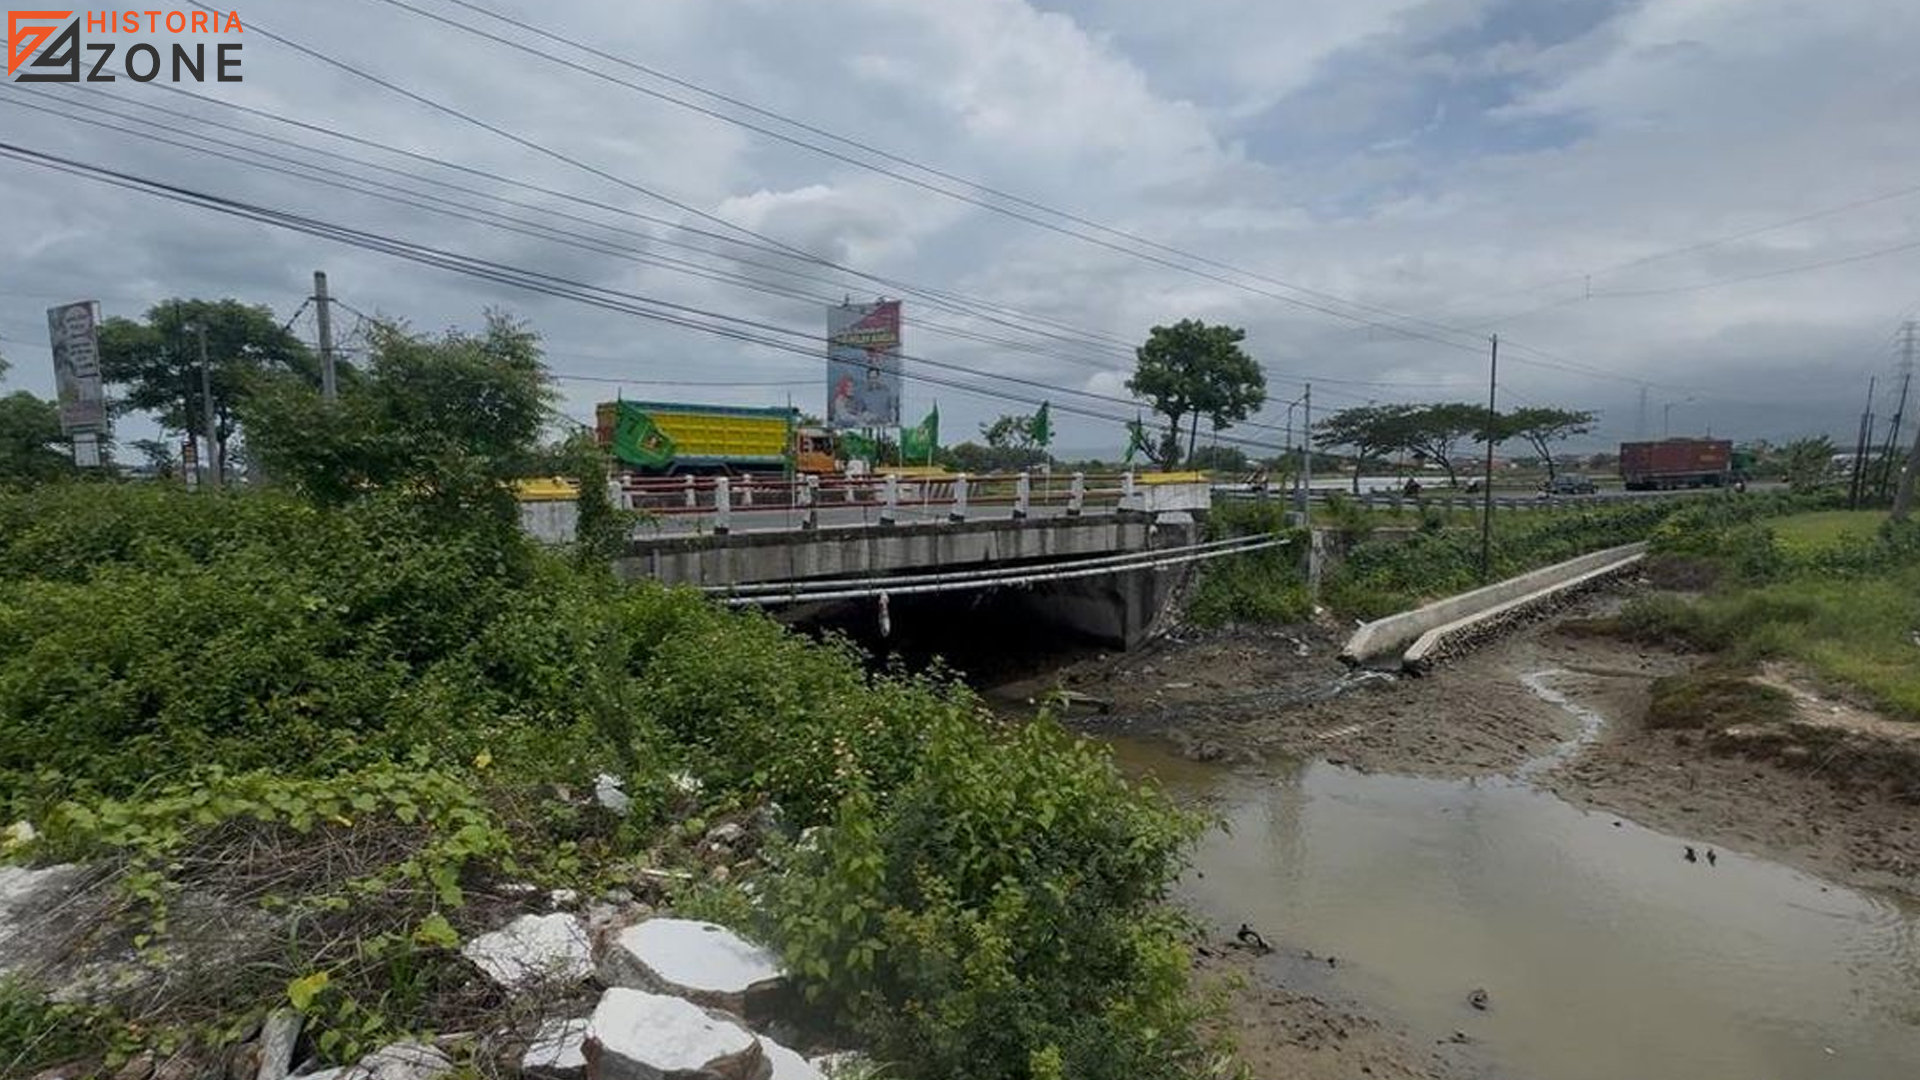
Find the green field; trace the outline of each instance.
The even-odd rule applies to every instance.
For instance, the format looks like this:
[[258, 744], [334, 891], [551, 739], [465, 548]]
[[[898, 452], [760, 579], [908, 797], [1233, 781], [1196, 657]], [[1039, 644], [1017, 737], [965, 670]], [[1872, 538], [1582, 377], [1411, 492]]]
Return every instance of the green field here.
[[1798, 553], [1836, 546], [1849, 539], [1871, 539], [1886, 516], [1883, 511], [1853, 511], [1835, 510], [1803, 513], [1784, 517], [1771, 524], [1773, 532], [1783, 546]]

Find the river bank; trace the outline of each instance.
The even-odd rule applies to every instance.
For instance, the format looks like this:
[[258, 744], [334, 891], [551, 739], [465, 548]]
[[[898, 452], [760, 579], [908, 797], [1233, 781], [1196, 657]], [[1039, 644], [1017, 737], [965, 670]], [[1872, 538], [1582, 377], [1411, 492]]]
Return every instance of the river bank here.
[[[1125, 764], [1222, 813], [1233, 833], [1209, 841], [1182, 893], [1209, 936], [1195, 956], [1202, 981], [1239, 987], [1226, 996], [1245, 1061], [1255, 1077], [1502, 1076], [1523, 1058], [1531, 1075], [1583, 1075], [1529, 1035], [1466, 1004], [1475, 983], [1507, 965], [1487, 961], [1513, 947], [1548, 956], [1560, 948], [1545, 941], [1452, 951], [1389, 924], [1403, 918], [1417, 925], [1459, 899], [1453, 875], [1539, 845], [1537, 830], [1564, 834], [1535, 857], [1575, 862], [1561, 871], [1594, 874], [1587, 891], [1633, 907], [1668, 893], [1689, 919], [1719, 911], [1701, 934], [1771, 917], [1777, 907], [1820, 908], [1870, 927], [1911, 926], [1912, 909], [1882, 895], [1920, 896], [1920, 811], [1880, 783], [1853, 783], [1858, 748], [1812, 767], [1775, 747], [1758, 760], [1695, 732], [1648, 731], [1642, 725], [1654, 679], [1688, 670], [1695, 660], [1663, 650], [1561, 631], [1559, 619], [1528, 627], [1421, 680], [1347, 674], [1334, 659], [1341, 633], [1332, 626], [1232, 632], [1164, 640], [1136, 654], [1079, 661], [1046, 680], [1000, 688], [1002, 701], [1039, 695], [1050, 682], [1068, 689], [1068, 721], [1115, 743]], [[1920, 1062], [1920, 989], [1890, 974], [1878, 989], [1906, 1026], [1857, 1030], [1850, 1014], [1825, 1020], [1862, 1060], [1830, 1075], [1874, 1075], [1866, 1063]], [[1747, 961], [1732, 943], [1685, 978], [1726, 981], [1734, 998]], [[1819, 695], [1788, 670], [1768, 673], [1793, 688], [1803, 716], [1833, 718], [1851, 707]], [[1587, 896], [1539, 895], [1548, 911], [1505, 911], [1500, 918], [1522, 926], [1584, 910]], [[1695, 1076], [1774, 1074], [1715, 1070], [1751, 1051], [1750, 1044], [1716, 1035]], [[1447, 894], [1401, 908], [1378, 897], [1418, 886], [1432, 872]], [[1273, 941], [1275, 954], [1261, 958], [1232, 945], [1239, 922], [1248, 921]], [[1562, 987], [1517, 959], [1508, 979], [1550, 999]], [[1512, 822], [1516, 831], [1487, 852], [1479, 828], [1460, 833], [1466, 821]], [[1461, 937], [1507, 932], [1479, 924], [1488, 911], [1459, 912]], [[1341, 874], [1367, 883], [1359, 898], [1324, 895]], [[1620, 599], [1600, 595], [1567, 614], [1574, 618], [1608, 613]], [[1659, 941], [1676, 915], [1646, 916], [1645, 941]], [[1708, 1014], [1696, 1016], [1736, 1032], [1752, 1017]], [[1608, 972], [1618, 957], [1569, 957], [1594, 972]], [[1331, 976], [1305, 957], [1348, 956]], [[1635, 967], [1619, 961], [1614, 973], [1630, 998]], [[1541, 890], [1519, 870], [1512, 893]], [[1270, 866], [1317, 862], [1275, 879]], [[1838, 972], [1827, 990], [1860, 993]], [[1675, 1033], [1668, 1054], [1701, 1042]], [[1506, 895], [1488, 893], [1482, 907], [1506, 905]], [[1755, 895], [1726, 894], [1735, 879]], [[1362, 868], [1414, 859], [1414, 867]], [[1622, 1058], [1616, 1068], [1655, 1068]], [[1373, 910], [1372, 922], [1343, 909]]]

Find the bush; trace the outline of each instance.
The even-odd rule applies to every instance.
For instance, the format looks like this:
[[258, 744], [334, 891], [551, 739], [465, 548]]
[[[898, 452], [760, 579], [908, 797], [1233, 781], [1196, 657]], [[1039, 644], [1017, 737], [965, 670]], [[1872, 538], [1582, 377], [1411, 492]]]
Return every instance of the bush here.
[[1104, 752], [1067, 735], [1046, 719], [1018, 729], [996, 729], [953, 710], [936, 721], [909, 779], [888, 797], [856, 788], [840, 801], [825, 841], [793, 862], [771, 898], [775, 937], [816, 1000], [844, 1026], [871, 1041], [882, 1058], [907, 1062], [906, 1077], [981, 1080], [1028, 1077], [1034, 1062], [1058, 1062], [1060, 1075], [1086, 1080], [1143, 1080], [1186, 1075], [1196, 1050], [1183, 990], [1186, 958], [1159, 902], [1198, 826], [1154, 793], [1130, 787], [1118, 777]]
[[[618, 583], [605, 568], [541, 550], [477, 517], [467, 528], [399, 493], [318, 509], [272, 495], [192, 496], [177, 490], [91, 486], [0, 497], [0, 782], [9, 812], [42, 826], [41, 853], [108, 859], [132, 893], [161, 908], [180, 889], [242, 882], [231, 853], [269, 850], [294, 860], [229, 899], [293, 913], [298, 930], [197, 1001], [193, 1022], [231, 1024], [279, 986], [295, 991], [328, 1057], [348, 1059], [368, 1040], [455, 1023], [466, 983], [451, 950], [469, 926], [460, 906], [474, 878], [583, 883], [676, 841], [655, 831], [669, 808], [669, 773], [692, 773], [712, 811], [776, 803], [789, 825], [830, 824], [825, 843], [775, 882], [766, 928], [812, 996], [912, 1077], [1166, 1077], [1186, 1076], [1195, 1048], [1180, 935], [1160, 902], [1196, 826], [1157, 795], [1122, 782], [1103, 752], [1048, 723], [1000, 727], [964, 687], [939, 679], [874, 673], [849, 645], [809, 643], [761, 615], [725, 611], [693, 592]], [[637, 811], [616, 829], [552, 794], [557, 785], [579, 791], [603, 768], [625, 773]], [[181, 1018], [154, 1014], [130, 1038], [176, 1038]], [[345, 879], [301, 877], [314, 863], [358, 867]], [[165, 947], [166, 918], [146, 929]]]
[[1285, 537], [1287, 545], [1201, 564], [1197, 585], [1187, 605], [1187, 617], [1199, 626], [1214, 627], [1232, 623], [1257, 624], [1285, 624], [1306, 621], [1312, 617], [1312, 604], [1301, 570], [1310, 536], [1305, 530], [1292, 528], [1287, 523], [1285, 505], [1270, 501], [1226, 502], [1210, 515], [1207, 530], [1209, 540], [1261, 535]]

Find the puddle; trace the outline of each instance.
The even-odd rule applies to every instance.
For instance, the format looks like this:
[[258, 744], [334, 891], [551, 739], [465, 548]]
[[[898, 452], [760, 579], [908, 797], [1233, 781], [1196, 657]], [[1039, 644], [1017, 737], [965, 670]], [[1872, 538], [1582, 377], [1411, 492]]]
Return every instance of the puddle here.
[[[1416, 1050], [1465, 1031], [1501, 1074], [1549, 1080], [1871, 1080], [1920, 1075], [1920, 911], [1727, 850], [1710, 867], [1704, 842], [1655, 832], [1609, 815], [1581, 811], [1516, 779], [1460, 782], [1365, 774], [1325, 764], [1254, 774], [1196, 765], [1147, 743], [1113, 740], [1123, 765], [1157, 775], [1175, 794], [1209, 804], [1227, 823], [1204, 841], [1180, 890], [1186, 902], [1216, 928], [1250, 923], [1284, 951], [1339, 957], [1329, 989], [1366, 1002], [1407, 1027]], [[1552, 690], [1553, 672], [1528, 682], [1535, 693], [1570, 708], [1591, 739], [1600, 721]], [[1467, 1001], [1475, 988], [1488, 991], [1490, 1009], [1478, 1012]], [[1537, 773], [1578, 747], [1571, 746], [1528, 766]], [[1690, 842], [1704, 857], [1691, 865], [1681, 855]], [[1275, 957], [1275, 973], [1298, 970]]]

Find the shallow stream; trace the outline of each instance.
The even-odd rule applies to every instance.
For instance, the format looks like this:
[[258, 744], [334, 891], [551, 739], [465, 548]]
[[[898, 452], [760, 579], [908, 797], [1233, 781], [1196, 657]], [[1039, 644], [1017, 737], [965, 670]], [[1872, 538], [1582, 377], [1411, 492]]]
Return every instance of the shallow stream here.
[[[1270, 974], [1323, 995], [1352, 1001], [1405, 1027], [1415, 1046], [1454, 1047], [1462, 1034], [1495, 1075], [1551, 1080], [1875, 1080], [1920, 1076], [1920, 910], [1890, 898], [1844, 888], [1761, 858], [1716, 849], [1695, 839], [1658, 833], [1612, 815], [1579, 810], [1524, 780], [1567, 751], [1494, 780], [1447, 781], [1367, 774], [1322, 763], [1254, 771], [1192, 764], [1155, 743], [1113, 740], [1125, 767], [1158, 776], [1173, 793], [1210, 806], [1226, 823], [1205, 840], [1180, 888], [1189, 906], [1223, 937], [1248, 922], [1276, 947]], [[1589, 739], [1599, 720], [1553, 692], [1550, 672], [1528, 679], [1535, 692], [1567, 709]], [[1487, 992], [1485, 1011], [1469, 1003], [1475, 989]]]

